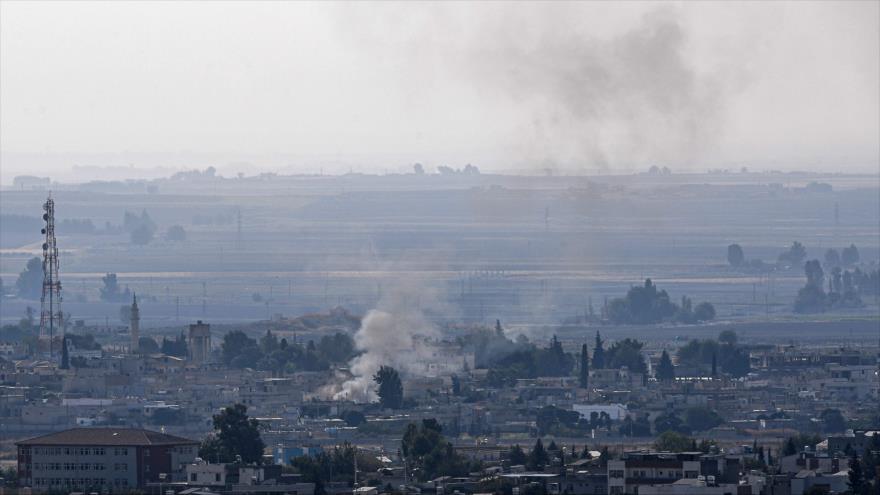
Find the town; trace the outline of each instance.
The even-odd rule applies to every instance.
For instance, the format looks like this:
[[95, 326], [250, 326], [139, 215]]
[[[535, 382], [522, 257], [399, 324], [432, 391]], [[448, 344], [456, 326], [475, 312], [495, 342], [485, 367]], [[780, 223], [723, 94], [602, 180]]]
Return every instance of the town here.
[[592, 0], [588, 1], [212, 0], [186, 1], [0, 0], [0, 495], [880, 495], [880, 0]]
[[[158, 332], [140, 329], [151, 305], [107, 274], [101, 293], [131, 300], [121, 307], [123, 325], [88, 324], [68, 318], [62, 310], [54, 198], [43, 203], [43, 258], [37, 266], [41, 308], [39, 323], [30, 309], [18, 323], [4, 326], [0, 352], [0, 398], [4, 491], [24, 487], [33, 492], [201, 494], [216, 493], [364, 494], [383, 493], [757, 494], [874, 493], [878, 486], [880, 443], [880, 347], [868, 342], [857, 345], [825, 339], [797, 344], [761, 342], [754, 332], [809, 332], [810, 325], [842, 335], [878, 335], [876, 318], [813, 322], [752, 322], [702, 326], [702, 338], [682, 339], [669, 334], [716, 318], [712, 303], [675, 302], [650, 279], [585, 314], [583, 322], [544, 339], [510, 331], [499, 318], [493, 325], [450, 323], [440, 331], [409, 307], [381, 307], [358, 316], [339, 306], [324, 312], [235, 324], [198, 321]], [[806, 262], [805, 292], [852, 300], [877, 294], [877, 271], [860, 265], [854, 245], [839, 256], [827, 255], [824, 264], [832, 276], [826, 293], [822, 263]], [[639, 340], [627, 333], [650, 323], [656, 335]], [[740, 246], [729, 246], [729, 265], [743, 264]], [[23, 297], [31, 274], [25, 268], [15, 285]], [[802, 257], [797, 243], [779, 257]]]

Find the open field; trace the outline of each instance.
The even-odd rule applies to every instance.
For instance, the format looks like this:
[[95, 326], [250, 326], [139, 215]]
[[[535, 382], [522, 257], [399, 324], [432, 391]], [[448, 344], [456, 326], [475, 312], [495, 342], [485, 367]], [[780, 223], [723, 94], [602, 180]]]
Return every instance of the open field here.
[[[649, 276], [675, 300], [684, 295], [714, 303], [721, 321], [739, 323], [747, 333], [749, 322], [790, 318], [792, 301], [804, 279], [801, 269], [736, 271], [726, 264], [726, 245], [737, 241], [748, 257], [771, 262], [795, 239], [807, 246], [808, 258], [821, 257], [827, 248], [857, 244], [865, 266], [875, 266], [880, 256], [880, 200], [876, 176], [813, 176], [790, 174], [723, 174], [719, 175], [560, 177], [469, 176], [403, 176], [276, 177], [271, 180], [154, 181], [151, 193], [143, 183], [58, 186], [54, 192], [59, 220], [89, 218], [100, 231], [106, 222], [120, 225], [124, 211], [147, 212], [158, 225], [157, 238], [147, 246], [133, 246], [125, 233], [85, 234], [59, 232], [66, 311], [89, 324], [119, 324], [119, 304], [99, 301], [100, 278], [107, 272], [117, 272], [121, 284], [139, 293], [143, 327], [172, 327], [197, 319], [227, 323], [320, 311], [341, 305], [360, 315], [391, 297], [405, 297], [436, 322], [492, 322], [499, 317], [508, 326], [541, 330], [583, 318], [591, 304], [597, 315], [604, 302]], [[39, 254], [39, 232], [2, 230], [0, 277], [11, 286], [29, 257]], [[0, 201], [2, 213], [38, 217], [46, 192], [4, 190]], [[27, 306], [39, 307], [39, 302], [6, 297], [0, 307], [0, 319], [5, 323], [18, 320]], [[877, 318], [877, 300], [867, 300], [864, 308], [821, 318]], [[160, 234], [173, 224], [183, 225], [189, 238], [182, 242], [165, 242]], [[814, 191], [803, 187], [813, 181], [829, 183], [834, 191]], [[241, 236], [238, 229], [237, 213], [241, 210]], [[779, 339], [789, 331], [779, 325]]]

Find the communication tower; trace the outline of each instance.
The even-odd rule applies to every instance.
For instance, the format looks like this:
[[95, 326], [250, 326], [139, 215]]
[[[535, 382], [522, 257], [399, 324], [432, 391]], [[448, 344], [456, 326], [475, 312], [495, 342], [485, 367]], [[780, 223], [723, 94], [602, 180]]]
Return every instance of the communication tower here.
[[45, 237], [42, 247], [43, 251], [43, 276], [41, 300], [40, 338], [49, 340], [49, 347], [50, 357], [54, 357], [54, 344], [53, 340], [57, 331], [63, 335], [63, 313], [61, 309], [62, 296], [61, 291], [61, 284], [59, 276], [59, 267], [58, 250], [55, 235], [54, 215], [55, 205], [50, 194], [43, 206], [44, 213], [42, 217], [45, 223], [41, 232]]

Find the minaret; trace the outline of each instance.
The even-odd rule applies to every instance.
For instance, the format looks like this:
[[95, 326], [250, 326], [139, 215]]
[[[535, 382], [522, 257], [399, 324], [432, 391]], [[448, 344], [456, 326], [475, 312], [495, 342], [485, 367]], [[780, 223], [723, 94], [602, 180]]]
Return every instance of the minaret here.
[[130, 311], [130, 338], [131, 336], [130, 353], [133, 354], [138, 353], [139, 333], [139, 309], [137, 303], [136, 294], [133, 294], [133, 302]]

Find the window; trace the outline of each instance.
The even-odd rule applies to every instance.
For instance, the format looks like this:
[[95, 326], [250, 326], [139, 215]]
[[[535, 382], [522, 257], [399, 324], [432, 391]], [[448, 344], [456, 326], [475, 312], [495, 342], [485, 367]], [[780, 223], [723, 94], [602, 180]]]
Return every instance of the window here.
[[101, 471], [105, 470], [105, 464], [95, 463], [92, 468], [97, 471]]
[[86, 463], [81, 463], [79, 469], [82, 471], [87, 471], [91, 468], [90, 464]]
[[216, 482], [220, 482], [221, 481], [221, 477], [220, 473], [215, 473], [215, 480]]
[[611, 470], [609, 473], [609, 477], [612, 478], [623, 478], [624, 476], [624, 471], [622, 470]]
[[101, 447], [99, 447], [94, 449], [94, 455], [98, 455], [102, 456], [105, 455], [105, 448]]
[[197, 474], [195, 473], [191, 473], [190, 476], [190, 481], [193, 482], [197, 482]]
[[90, 455], [90, 449], [88, 448], [80, 448], [79, 451], [79, 455], [85, 456]]

